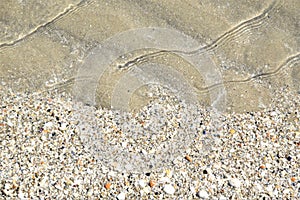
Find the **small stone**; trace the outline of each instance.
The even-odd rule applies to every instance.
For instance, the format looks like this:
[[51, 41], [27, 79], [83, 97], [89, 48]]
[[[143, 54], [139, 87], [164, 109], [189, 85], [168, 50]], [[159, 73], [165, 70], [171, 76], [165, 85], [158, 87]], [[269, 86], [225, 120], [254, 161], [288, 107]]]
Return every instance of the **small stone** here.
[[167, 177], [171, 178], [173, 174], [172, 170], [168, 169], [167, 168], [166, 173]]
[[265, 165], [261, 165], [260, 168], [261, 169], [265, 169], [267, 167]]
[[154, 154], [156, 150], [153, 148], [151, 149], [150, 149], [148, 153], [150, 154]]
[[196, 190], [194, 186], [190, 186], [190, 189], [191, 193], [194, 193], [192, 194], [196, 193]]
[[198, 196], [203, 199], [208, 199], [209, 198], [209, 194], [204, 190], [200, 190], [198, 193]]
[[260, 192], [264, 189], [263, 188], [260, 184], [256, 183], [254, 183], [254, 189], [258, 191], [259, 192]]
[[266, 188], [267, 193], [271, 196], [273, 196], [273, 189], [272, 185], [268, 185]]
[[154, 180], [150, 180], [149, 185], [150, 187], [154, 187], [156, 183], [155, 182]]
[[113, 177], [117, 176], [116, 172], [112, 171], [110, 171], [110, 173], [109, 171], [107, 175]]
[[48, 138], [44, 135], [42, 135], [41, 139], [42, 141], [46, 141], [47, 139]]
[[91, 197], [93, 194], [93, 190], [91, 189], [89, 189], [87, 195], [89, 197]]
[[14, 191], [13, 189], [8, 190], [4, 189], [5, 190], [2, 190], [4, 194], [8, 196], [12, 196]]
[[111, 186], [111, 183], [106, 183], [105, 186], [106, 189], [109, 190]]
[[192, 162], [192, 158], [188, 155], [186, 155], [185, 158], [187, 160], [190, 162]]
[[272, 165], [270, 163], [266, 163], [265, 167], [266, 165], [266, 169], [267, 167], [268, 169], [272, 168]]
[[47, 186], [47, 179], [44, 177], [40, 182], [40, 186], [43, 188]]
[[25, 193], [19, 192], [18, 197], [20, 200], [24, 200], [28, 198], [25, 198]]
[[145, 187], [143, 190], [145, 194], [146, 192], [146, 194], [150, 193], [150, 188], [149, 187]]
[[53, 122], [48, 122], [44, 124], [44, 129], [48, 129], [52, 127], [53, 126]]
[[162, 183], [170, 183], [171, 182], [170, 178], [166, 177], [162, 177], [162, 179], [161, 177], [159, 181]]
[[175, 189], [172, 185], [168, 184], [166, 185], [165, 185], [163, 189], [165, 191], [163, 192], [167, 192], [166, 193], [171, 195], [175, 193]]
[[125, 200], [126, 196], [126, 194], [122, 192], [117, 196], [117, 199], [120, 200]]
[[13, 127], [13, 123], [10, 121], [8, 121], [7, 124], [8, 126]]
[[296, 182], [296, 178], [294, 177], [292, 177], [291, 180], [292, 182]]
[[146, 150], [142, 149], [141, 152], [142, 150], [143, 155], [147, 156], [148, 154]]
[[234, 134], [236, 131], [234, 129], [230, 129], [229, 133], [230, 132], [232, 134]]
[[57, 189], [63, 191], [63, 187], [59, 184], [56, 184], [55, 187]]
[[67, 123], [62, 123], [60, 129], [61, 130], [63, 131], [67, 129]]
[[285, 158], [289, 161], [293, 160], [292, 159], [292, 158], [293, 157], [289, 156]]
[[229, 180], [229, 184], [232, 186], [237, 188], [241, 186], [241, 181], [240, 180], [236, 178], [233, 178]]
[[290, 189], [285, 189], [284, 191], [283, 189], [283, 194], [289, 194], [290, 193]]
[[139, 180], [138, 183], [141, 188], [147, 187], [146, 186], [146, 184], [144, 180]]
[[74, 185], [81, 185], [82, 181], [83, 180], [77, 179], [74, 180]]
[[219, 198], [219, 200], [226, 200], [228, 199], [224, 196], [222, 194]]

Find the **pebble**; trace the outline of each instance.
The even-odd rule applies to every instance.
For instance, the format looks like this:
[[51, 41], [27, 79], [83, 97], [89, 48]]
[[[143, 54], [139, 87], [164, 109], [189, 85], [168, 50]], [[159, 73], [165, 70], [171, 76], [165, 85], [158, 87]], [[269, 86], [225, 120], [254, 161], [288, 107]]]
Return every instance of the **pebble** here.
[[169, 169], [166, 169], [166, 173], [167, 177], [171, 178], [173, 174], [173, 171]]
[[171, 181], [169, 177], [161, 177], [159, 181], [159, 182], [164, 183], [170, 183]]
[[291, 181], [294, 182], [298, 181], [297, 180], [295, 177], [291, 177]]
[[198, 193], [198, 196], [203, 199], [208, 199], [209, 198], [209, 194], [204, 190], [200, 190]]
[[122, 192], [123, 193], [119, 193], [117, 197], [118, 200], [125, 200], [126, 196], [126, 194]]
[[194, 186], [190, 186], [190, 190], [193, 194], [196, 193], [196, 190]]
[[147, 187], [146, 186], [146, 182], [143, 180], [139, 180], [138, 183], [141, 188]]
[[149, 185], [150, 187], [154, 187], [156, 183], [154, 180], [150, 180]]
[[93, 190], [91, 189], [89, 189], [87, 193], [87, 196], [90, 197], [93, 195]]
[[166, 184], [163, 189], [165, 193], [166, 193], [171, 195], [175, 193], [175, 188], [170, 184]]
[[220, 195], [219, 200], [228, 200], [228, 198], [224, 197], [226, 196]]
[[111, 183], [106, 183], [105, 186], [106, 189], [109, 190], [111, 186]]
[[46, 122], [44, 125], [44, 129], [49, 129], [53, 126], [53, 122]]
[[265, 165], [267, 169], [268, 169], [272, 168], [272, 164], [268, 163], [265, 164], [267, 165]]
[[187, 160], [190, 162], [192, 162], [192, 158], [188, 155], [186, 155], [185, 158]]
[[229, 179], [229, 184], [234, 187], [237, 188], [239, 188], [241, 185], [242, 184], [240, 180], [236, 178], [233, 178]]
[[150, 193], [150, 188], [149, 187], [145, 187], [142, 191], [146, 193], [146, 194]]

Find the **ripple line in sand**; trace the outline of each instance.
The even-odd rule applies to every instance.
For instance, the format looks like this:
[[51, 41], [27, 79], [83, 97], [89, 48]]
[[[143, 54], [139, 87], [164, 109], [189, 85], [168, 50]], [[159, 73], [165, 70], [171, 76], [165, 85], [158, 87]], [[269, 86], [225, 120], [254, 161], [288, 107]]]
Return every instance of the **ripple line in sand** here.
[[198, 54], [207, 53], [221, 47], [223, 45], [235, 39], [252, 30], [260, 27], [267, 23], [267, 21], [271, 16], [274, 13], [282, 6], [282, 2], [280, 1], [274, 1], [261, 13], [258, 15], [239, 24], [235, 26], [231, 29], [222, 34], [221, 36], [216, 39], [211, 43], [205, 46], [190, 51], [172, 50], [171, 51], [167, 50], [162, 50], [147, 54], [142, 55], [128, 61], [124, 63], [118, 65], [119, 68], [125, 68], [137, 64], [141, 61], [166, 53], [174, 53], [191, 54], [200, 53]]
[[24, 35], [18, 36], [20, 37], [15, 40], [6, 42], [0, 44], [0, 49], [5, 47], [9, 47], [14, 45], [24, 40], [37, 32], [41, 29], [48, 26], [50, 24], [51, 24], [65, 16], [76, 11], [77, 10], [82, 7], [90, 4], [92, 2], [88, 2], [85, 0], [83, 0], [78, 3], [74, 5], [72, 4], [71, 4], [61, 12], [59, 13], [54, 17], [50, 20], [35, 27], [26, 34]]

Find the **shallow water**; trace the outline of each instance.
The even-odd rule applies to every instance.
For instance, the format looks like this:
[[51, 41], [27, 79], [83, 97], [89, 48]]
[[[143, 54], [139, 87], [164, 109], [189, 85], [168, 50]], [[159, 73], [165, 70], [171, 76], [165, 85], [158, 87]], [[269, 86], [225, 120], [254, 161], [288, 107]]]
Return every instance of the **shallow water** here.
[[[11, 88], [14, 91], [42, 92], [51, 90], [66, 91], [71, 94], [75, 100], [98, 107], [103, 107], [108, 118], [93, 116], [93, 112], [88, 112], [92, 107], [80, 109], [75, 106], [73, 110], [79, 122], [81, 142], [98, 160], [108, 166], [115, 166], [116, 162], [121, 170], [126, 170], [129, 162], [130, 168], [140, 171], [157, 169], [168, 165], [190, 147], [199, 131], [203, 148], [200, 153], [207, 154], [216, 143], [218, 135], [214, 133], [224, 126], [222, 112], [243, 112], [260, 110], [269, 106], [276, 94], [288, 87], [296, 95], [300, 95], [300, 73], [299, 54], [300, 40], [299, 36], [300, 6], [298, 0], [237, 1], [231, 0], [224, 2], [207, 0], [167, 1], [124, 0], [94, 1], [63, 1], [58, 4], [54, 1], [15, 1], [5, 0], [0, 3], [0, 89], [2, 95]], [[103, 119], [119, 126], [120, 130], [124, 132], [127, 140], [136, 142], [137, 149], [149, 147], [160, 151], [150, 156], [135, 157], [138, 152], [127, 152], [127, 145], [121, 146], [119, 141], [114, 143], [117, 137], [114, 133], [115, 127], [104, 126], [103, 130], [111, 129], [112, 133], [104, 134], [99, 125]], [[154, 102], [152, 115], [150, 107], [145, 107], [137, 117], [129, 117], [120, 122], [119, 118], [126, 117], [128, 113], [111, 112], [111, 108], [124, 111], [137, 111], [154, 99], [170, 101], [157, 109]], [[140, 129], [136, 119], [150, 116], [149, 122], [150, 126], [146, 129]], [[176, 124], [166, 127], [173, 115], [178, 117], [181, 133], [173, 130]], [[190, 105], [182, 111], [172, 104], [178, 100], [186, 101]], [[211, 130], [196, 130], [197, 126], [203, 123], [210, 118]], [[161, 141], [152, 138], [163, 137], [170, 132], [175, 137]], [[196, 108], [196, 103], [206, 106], [209, 112]]]
[[126, 110], [138, 109], [156, 97], [151, 95], [151, 85], [161, 85], [184, 101], [197, 101], [220, 110], [243, 112], [261, 109], [268, 106], [279, 87], [289, 86], [296, 94], [300, 92], [299, 15], [300, 4], [297, 0], [283, 1], [228, 1], [224, 2], [214, 1], [175, 1], [168, 3], [157, 1], [116, 1], [65, 1], [58, 4], [53, 1], [47, 3], [32, 1], [3, 1], [1, 6], [0, 60], [0, 76], [1, 90], [12, 88], [17, 91], [40, 91], [58, 88], [72, 93], [76, 99], [82, 101], [86, 104]]

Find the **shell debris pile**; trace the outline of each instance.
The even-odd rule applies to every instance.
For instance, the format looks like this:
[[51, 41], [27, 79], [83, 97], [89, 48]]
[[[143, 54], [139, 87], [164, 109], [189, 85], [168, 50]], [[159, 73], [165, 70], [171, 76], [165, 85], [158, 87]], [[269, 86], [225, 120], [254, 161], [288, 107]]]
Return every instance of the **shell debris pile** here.
[[[136, 172], [129, 169], [122, 171], [118, 170], [112, 165], [108, 165], [103, 161], [113, 159], [114, 154], [103, 154], [103, 160], [99, 160], [95, 153], [89, 149], [85, 148], [87, 141], [83, 141], [81, 135], [84, 128], [80, 120], [90, 121], [88, 131], [95, 132], [102, 131], [110, 145], [128, 149], [128, 152], [135, 152], [147, 155], [159, 150], [159, 143], [173, 137], [172, 133], [181, 131], [180, 127], [183, 119], [182, 115], [177, 115], [179, 109], [189, 113], [188, 106], [181, 102], [175, 107], [166, 108], [166, 105], [154, 103], [138, 112], [135, 118], [126, 118], [130, 114], [124, 114], [125, 118], [118, 112], [105, 109], [91, 109], [87, 111], [94, 114], [84, 117], [74, 117], [76, 106], [69, 95], [53, 93], [35, 94], [7, 92], [1, 95], [0, 114], [0, 199], [164, 199], [260, 199], [264, 198], [275, 199], [295, 199], [300, 198], [300, 164], [299, 160], [300, 128], [300, 96], [289, 92], [285, 87], [279, 91], [271, 106], [261, 111], [240, 114], [234, 113], [224, 113], [219, 117], [222, 122], [222, 127], [217, 129], [211, 143], [202, 139], [214, 131], [209, 117], [211, 110], [198, 108], [202, 112], [196, 124], [190, 124], [196, 132], [193, 140], [187, 148], [167, 165], [143, 172]], [[159, 124], [159, 119], [151, 118], [151, 112], [165, 112], [170, 124], [163, 120], [157, 135], [150, 139], [141, 137], [130, 140], [130, 135], [151, 127], [153, 119]], [[119, 120], [131, 120], [125, 128]], [[165, 154], [166, 158], [172, 154]]]

